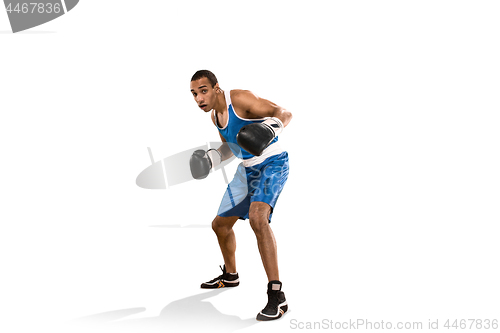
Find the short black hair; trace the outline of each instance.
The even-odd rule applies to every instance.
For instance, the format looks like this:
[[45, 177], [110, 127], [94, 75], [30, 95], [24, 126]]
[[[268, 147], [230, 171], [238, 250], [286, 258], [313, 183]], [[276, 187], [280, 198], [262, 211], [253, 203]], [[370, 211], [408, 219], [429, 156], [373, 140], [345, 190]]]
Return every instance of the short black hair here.
[[195, 81], [200, 79], [203, 78], [207, 78], [213, 87], [218, 83], [216, 76], [210, 71], [208, 70], [199, 70], [192, 76], [191, 81]]

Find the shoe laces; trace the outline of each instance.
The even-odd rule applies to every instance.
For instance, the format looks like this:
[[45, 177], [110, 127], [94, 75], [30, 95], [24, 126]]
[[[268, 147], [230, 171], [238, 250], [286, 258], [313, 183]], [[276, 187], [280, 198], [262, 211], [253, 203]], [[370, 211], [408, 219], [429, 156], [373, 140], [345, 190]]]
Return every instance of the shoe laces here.
[[219, 265], [219, 266], [221, 269], [223, 273], [224, 274], [222, 274], [215, 278], [209, 281], [208, 282], [208, 283], [212, 283], [218, 280], [222, 280], [224, 277], [226, 273], [224, 268], [223, 267]]

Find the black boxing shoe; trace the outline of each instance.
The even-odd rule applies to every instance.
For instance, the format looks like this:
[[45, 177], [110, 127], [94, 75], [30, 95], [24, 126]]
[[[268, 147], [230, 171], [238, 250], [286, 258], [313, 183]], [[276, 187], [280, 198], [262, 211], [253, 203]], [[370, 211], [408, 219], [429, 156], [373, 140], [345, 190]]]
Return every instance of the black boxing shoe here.
[[239, 285], [239, 278], [238, 273], [227, 273], [225, 268], [225, 264], [224, 266], [220, 266], [221, 270], [222, 270], [223, 274], [207, 282], [201, 284], [201, 288], [206, 289], [214, 289], [228, 287], [235, 287]]
[[288, 305], [284, 294], [281, 290], [282, 284], [280, 281], [275, 280], [268, 283], [268, 292], [267, 290], [268, 298], [268, 302], [265, 308], [259, 312], [256, 318], [259, 321], [264, 321], [275, 320], [281, 318], [288, 309]]

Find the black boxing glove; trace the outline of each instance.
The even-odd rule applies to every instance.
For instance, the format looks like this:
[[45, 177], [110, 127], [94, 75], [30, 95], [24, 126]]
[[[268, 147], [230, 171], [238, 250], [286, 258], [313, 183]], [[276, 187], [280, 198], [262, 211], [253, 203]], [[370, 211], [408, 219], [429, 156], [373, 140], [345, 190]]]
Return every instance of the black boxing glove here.
[[260, 156], [264, 150], [278, 134], [282, 132], [284, 125], [283, 127], [282, 121], [275, 117], [271, 117], [260, 123], [253, 123], [242, 127], [236, 136], [238, 145], [253, 155]]
[[210, 149], [207, 151], [199, 150], [194, 151], [190, 159], [190, 168], [193, 178], [198, 179], [203, 179], [207, 177], [211, 169], [220, 164], [222, 159], [221, 153], [215, 149]]

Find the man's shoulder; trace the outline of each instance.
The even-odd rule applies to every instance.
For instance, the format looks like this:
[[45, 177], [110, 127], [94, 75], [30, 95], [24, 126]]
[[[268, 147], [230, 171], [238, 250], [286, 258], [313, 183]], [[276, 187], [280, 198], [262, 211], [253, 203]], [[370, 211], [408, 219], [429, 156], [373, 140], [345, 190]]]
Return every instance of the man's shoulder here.
[[234, 90], [230, 90], [230, 95], [233, 106], [248, 107], [248, 105], [256, 96], [254, 93], [248, 90], [240, 89], [232, 89]]

